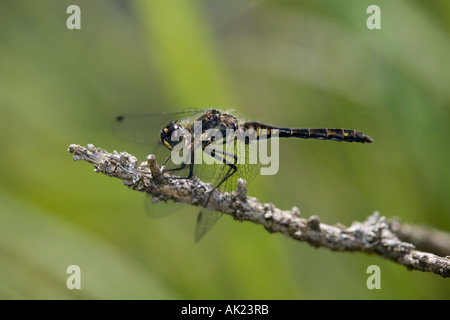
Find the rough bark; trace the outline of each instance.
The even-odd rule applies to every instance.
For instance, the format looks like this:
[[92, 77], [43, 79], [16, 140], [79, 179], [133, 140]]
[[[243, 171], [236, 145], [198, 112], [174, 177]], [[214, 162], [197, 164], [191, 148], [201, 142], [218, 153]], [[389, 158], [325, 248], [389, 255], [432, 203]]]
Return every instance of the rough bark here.
[[[409, 269], [435, 273], [444, 277], [450, 277], [450, 234], [433, 229], [401, 224], [397, 220], [389, 221], [375, 212], [362, 222], [355, 221], [348, 228], [342, 225], [332, 226], [321, 222], [317, 216], [312, 216], [307, 219], [300, 217], [299, 209], [295, 207], [290, 210], [282, 210], [269, 203], [262, 203], [256, 198], [247, 196], [246, 181], [240, 180], [236, 191], [231, 194], [214, 190], [206, 208], [227, 214], [240, 221], [249, 221], [261, 225], [270, 233], [281, 233], [295, 240], [306, 242], [315, 247], [323, 247], [336, 251], [364, 252], [370, 254], [375, 254], [403, 265]], [[85, 147], [73, 144], [67, 150], [74, 155], [73, 160], [83, 160], [93, 164], [96, 171], [123, 180], [124, 185], [137, 191], [150, 193], [156, 202], [169, 200], [195, 206], [204, 206], [205, 199], [214, 187], [195, 178], [189, 179], [178, 179], [161, 171], [153, 155], [149, 155], [140, 165], [135, 157], [125, 152], [117, 152], [109, 153], [92, 145]], [[416, 245], [424, 250], [425, 248], [431, 252], [416, 250]], [[445, 258], [436, 254], [447, 255]]]

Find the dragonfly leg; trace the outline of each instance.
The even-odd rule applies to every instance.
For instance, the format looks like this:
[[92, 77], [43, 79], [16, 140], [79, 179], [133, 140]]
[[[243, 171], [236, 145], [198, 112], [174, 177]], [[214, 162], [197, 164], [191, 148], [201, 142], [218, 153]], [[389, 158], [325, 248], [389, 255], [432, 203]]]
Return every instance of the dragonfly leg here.
[[[165, 170], [165, 172], [173, 172], [185, 169], [186, 165], [187, 165], [188, 161], [189, 163], [189, 172], [187, 177], [173, 177], [176, 179], [191, 179], [193, 175], [193, 171], [194, 163], [193, 159], [194, 157], [194, 151], [192, 148], [190, 154], [188, 154], [187, 158], [184, 160], [180, 167], [176, 168], [168, 169]], [[171, 158], [171, 154], [166, 160], [164, 163], [164, 165], [165, 165], [167, 161]], [[189, 158], [192, 160], [190, 162], [189, 162]]]
[[184, 163], [179, 167], [177, 168], [165, 169], [164, 172], [173, 172], [177, 171], [182, 170], [186, 167], [186, 164]]
[[[226, 152], [224, 152], [216, 150], [214, 153], [211, 153], [212, 156], [217, 159], [221, 161], [225, 164], [229, 166], [227, 173], [217, 185], [210, 191], [209, 191], [205, 202], [205, 206], [208, 204], [213, 192], [217, 189], [228, 179], [234, 174], [237, 170], [238, 169], [236, 165], [238, 159], [236, 155], [232, 155]], [[227, 162], [226, 156], [232, 156], [234, 160], [233, 164]], [[220, 153], [225, 156], [221, 156], [216, 153], [220, 152]]]
[[172, 154], [170, 153], [168, 157], [166, 158], [161, 167], [162, 168], [164, 168], [167, 163], [171, 158]]
[[219, 183], [213, 190], [214, 190], [218, 188], [228, 179], [234, 174], [237, 170], [238, 169], [236, 165], [238, 159], [236, 155], [233, 155], [234, 160], [234, 164], [226, 163], [226, 159], [222, 158], [222, 161], [229, 166], [228, 172], [227, 173], [222, 179]]

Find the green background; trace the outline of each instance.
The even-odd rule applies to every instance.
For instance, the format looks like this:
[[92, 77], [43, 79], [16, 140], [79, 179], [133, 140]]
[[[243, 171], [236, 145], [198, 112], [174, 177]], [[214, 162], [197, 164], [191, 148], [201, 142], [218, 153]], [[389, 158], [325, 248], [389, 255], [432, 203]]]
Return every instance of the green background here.
[[[293, 127], [339, 127], [357, 129], [375, 138], [375, 144], [367, 145], [306, 140], [282, 141], [279, 174], [259, 177], [249, 186], [249, 194], [286, 210], [297, 205], [303, 217], [318, 215], [324, 223], [350, 225], [353, 220], [363, 220], [375, 210], [388, 217], [398, 217], [404, 222], [428, 225], [450, 231], [449, 121], [450, 91], [450, 1], [388, 1], [336, 0], [280, 1], [219, 0], [123, 1], [1, 0], [0, 13], [0, 298], [17, 299], [380, 299], [450, 299], [450, 282], [434, 274], [415, 271], [373, 255], [336, 253], [297, 242], [249, 223], [239, 223], [226, 215], [198, 245], [193, 242], [196, 208], [185, 208], [165, 219], [149, 220], [143, 210], [144, 195], [127, 189], [119, 181], [94, 172], [91, 164], [73, 161], [67, 145], [92, 143], [107, 150], [129, 151], [143, 158], [149, 150], [117, 139], [111, 132], [110, 121], [119, 114], [129, 112], [150, 112], [197, 107], [233, 108], [248, 120]], [[373, 3], [381, 6], [382, 30], [368, 30], [366, 8]], [[81, 290], [66, 289], [66, 268], [73, 263], [81, 267]], [[66, 29], [67, 8], [72, 3], [81, 7], [81, 30]], [[368, 290], [366, 268], [374, 263], [381, 267], [381, 290]]]

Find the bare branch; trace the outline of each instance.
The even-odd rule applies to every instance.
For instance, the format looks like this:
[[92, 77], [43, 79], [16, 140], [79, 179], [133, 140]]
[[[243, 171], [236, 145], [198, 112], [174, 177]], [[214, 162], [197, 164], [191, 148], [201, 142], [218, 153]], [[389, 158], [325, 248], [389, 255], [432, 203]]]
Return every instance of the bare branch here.
[[400, 240], [407, 242], [414, 243], [417, 249], [424, 251], [431, 252], [437, 255], [444, 256], [450, 256], [450, 233], [435, 229], [425, 225], [421, 226], [406, 224], [401, 224], [396, 220], [390, 221], [390, 227]]
[[[232, 216], [239, 221], [249, 221], [263, 226], [267, 230], [272, 233], [278, 232], [295, 240], [306, 242], [315, 247], [325, 247], [334, 251], [364, 252], [371, 254], [376, 254], [400, 264], [404, 265], [411, 270], [420, 270], [426, 272], [433, 272], [444, 277], [450, 277], [450, 257], [441, 257], [431, 253], [416, 250], [413, 243], [400, 241], [399, 237], [413, 241], [413, 238], [403, 237], [410, 232], [398, 222], [394, 223], [395, 227], [376, 211], [363, 222], [353, 222], [350, 227], [340, 226], [331, 226], [320, 222], [318, 217], [312, 216], [308, 219], [300, 218], [300, 211], [295, 207], [290, 210], [280, 210], [270, 203], [261, 203], [257, 198], [246, 196], [247, 190], [245, 181], [239, 181], [237, 191], [230, 194], [215, 189], [207, 205], [207, 209], [221, 212]], [[96, 172], [101, 172], [109, 176], [121, 179], [126, 186], [137, 191], [146, 192], [164, 201], [171, 200], [182, 203], [197, 206], [203, 206], [208, 192], [214, 187], [195, 178], [189, 179], [177, 179], [161, 172], [153, 155], [148, 156], [146, 161], [138, 165], [136, 157], [124, 152], [119, 153], [115, 151], [112, 154], [91, 145], [84, 147], [72, 144], [67, 151], [74, 154], [73, 159], [86, 161], [93, 164]], [[450, 247], [450, 243], [441, 231], [439, 245], [445, 249]], [[431, 234], [435, 231], [429, 230], [427, 234]]]

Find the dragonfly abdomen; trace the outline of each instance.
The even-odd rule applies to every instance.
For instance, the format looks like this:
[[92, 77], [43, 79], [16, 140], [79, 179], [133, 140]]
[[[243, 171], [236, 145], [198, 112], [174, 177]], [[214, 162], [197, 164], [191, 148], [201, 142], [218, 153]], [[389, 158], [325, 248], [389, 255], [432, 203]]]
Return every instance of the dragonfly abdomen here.
[[351, 142], [370, 143], [374, 142], [372, 138], [359, 131], [351, 129], [337, 129], [319, 128], [311, 129], [307, 128], [297, 129], [280, 128], [280, 137], [294, 137], [307, 139], [309, 138], [314, 139], [327, 140], [342, 141]]
[[291, 128], [275, 127], [255, 122], [247, 122], [242, 126], [247, 130], [255, 130], [258, 139], [264, 138], [269, 139], [276, 135], [281, 138], [289, 138], [291, 137], [307, 139], [331, 140], [338, 141], [368, 143], [372, 143], [373, 139], [361, 132], [351, 129], [339, 129], [317, 128], [314, 129], [310, 128]]

